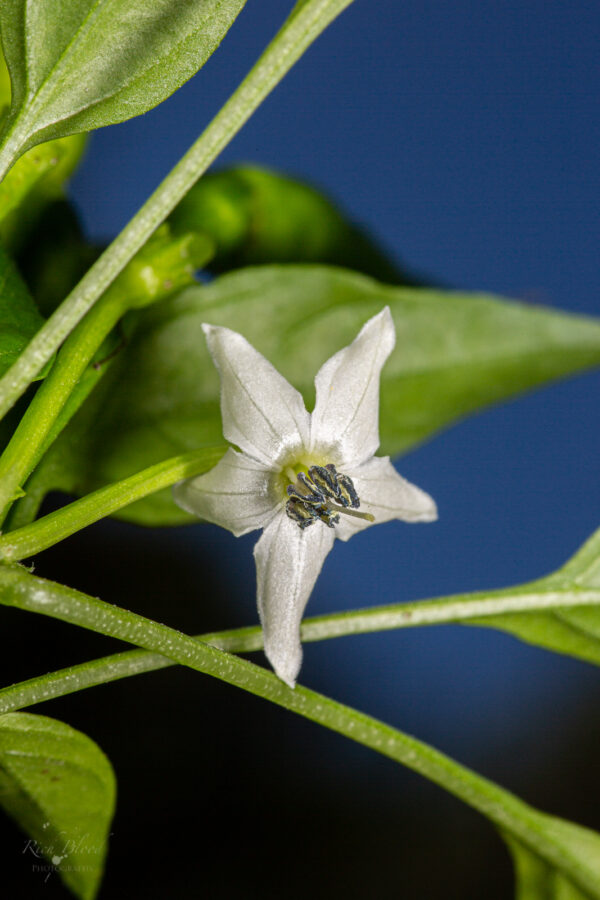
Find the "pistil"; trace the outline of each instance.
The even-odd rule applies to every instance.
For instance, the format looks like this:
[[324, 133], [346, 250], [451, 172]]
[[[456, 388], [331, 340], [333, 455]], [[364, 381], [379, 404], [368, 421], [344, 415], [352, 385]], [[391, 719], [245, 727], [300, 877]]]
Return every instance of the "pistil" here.
[[376, 518], [372, 514], [364, 512], [360, 512], [355, 510], [349, 509], [332, 504], [327, 504], [328, 508], [344, 515], [348, 516], [362, 519], [370, 522], [374, 522]]

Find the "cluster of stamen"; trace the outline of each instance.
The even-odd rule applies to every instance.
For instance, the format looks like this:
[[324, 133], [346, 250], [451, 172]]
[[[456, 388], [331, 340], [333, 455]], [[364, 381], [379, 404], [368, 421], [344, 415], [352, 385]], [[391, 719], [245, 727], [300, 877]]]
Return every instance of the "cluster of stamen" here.
[[288, 473], [291, 482], [287, 487], [288, 500], [286, 504], [286, 514], [304, 530], [318, 520], [332, 528], [340, 522], [340, 513], [374, 521], [374, 517], [368, 513], [361, 513], [354, 511], [360, 507], [360, 501], [350, 477], [338, 472], [332, 463], [324, 466], [314, 465], [309, 468], [307, 473], [301, 472], [297, 475], [290, 469]]

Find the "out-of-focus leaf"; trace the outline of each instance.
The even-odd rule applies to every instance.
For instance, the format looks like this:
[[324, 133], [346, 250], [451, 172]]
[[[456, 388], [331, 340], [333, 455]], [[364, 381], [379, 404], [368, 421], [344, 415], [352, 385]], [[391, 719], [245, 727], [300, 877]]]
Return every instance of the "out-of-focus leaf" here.
[[[190, 289], [145, 313], [137, 332], [56, 445], [28, 490], [56, 488], [81, 495], [176, 454], [217, 444], [222, 440], [218, 377], [207, 350], [201, 325], [205, 322], [229, 326], [245, 335], [304, 395], [310, 409], [314, 399], [313, 378], [322, 362], [354, 338], [365, 321], [388, 303], [396, 323], [397, 345], [383, 372], [381, 400], [381, 453], [394, 455], [408, 449], [455, 420], [523, 391], [600, 363], [600, 325], [591, 319], [484, 296], [385, 286], [364, 277], [329, 267], [257, 267], [224, 276], [208, 286]], [[145, 524], [173, 524], [190, 520], [164, 493], [137, 503], [135, 512], [124, 510], [124, 516]]]
[[64, 184], [80, 161], [86, 142], [86, 135], [75, 135], [50, 141], [30, 150], [19, 159], [0, 184], [0, 237], [7, 248], [13, 252], [21, 248], [45, 210], [52, 201], [62, 196]]
[[246, 0], [152, 0], [59, 0], [5, 0], [0, 9], [0, 27], [4, 52], [11, 78], [13, 93], [7, 141], [13, 157], [37, 143], [129, 119], [158, 105], [200, 69], [219, 44], [242, 8]]
[[4, 373], [12, 364], [32, 337], [43, 324], [43, 320], [8, 254], [0, 244], [0, 375]]
[[101, 253], [102, 248], [89, 243], [85, 238], [73, 206], [66, 199], [58, 199], [48, 205], [41, 213], [26, 242], [16, 256], [17, 263], [38, 308], [47, 318], [70, 292]]
[[171, 215], [170, 220], [175, 230], [207, 232], [215, 242], [218, 252], [208, 268], [213, 272], [222, 272], [247, 266], [274, 263], [320, 263], [340, 266], [372, 276], [382, 281], [397, 284], [414, 284], [414, 278], [394, 264], [375, 244], [367, 234], [350, 222], [327, 197], [310, 185], [267, 169], [246, 165], [206, 175], [192, 188]]
[[97, 894], [107, 847], [108, 831], [114, 810], [116, 788], [113, 770], [106, 756], [89, 737], [61, 722], [44, 716], [22, 713], [11, 713], [0, 717], [0, 805], [23, 829], [30, 839], [24, 843], [24, 851], [55, 868], [68, 888], [82, 900], [92, 900]]
[[[599, 895], [577, 887], [565, 873], [519, 842], [505, 833], [503, 836], [511, 852], [515, 869], [515, 900], [588, 900]], [[600, 835], [567, 821], [538, 813], [541, 833], [561, 845], [564, 855], [572, 859], [578, 859], [585, 863], [592, 872], [596, 872], [600, 891]]]

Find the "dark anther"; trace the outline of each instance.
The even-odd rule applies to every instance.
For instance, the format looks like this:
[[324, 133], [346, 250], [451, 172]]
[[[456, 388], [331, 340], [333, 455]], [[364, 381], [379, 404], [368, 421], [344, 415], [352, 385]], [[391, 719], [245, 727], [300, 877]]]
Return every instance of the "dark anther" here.
[[340, 501], [341, 496], [337, 478], [337, 474], [334, 466], [331, 465], [326, 467], [314, 465], [309, 470], [309, 476], [311, 480], [317, 487], [323, 495], [332, 499]]
[[304, 502], [296, 497], [293, 497], [286, 502], [286, 512], [289, 518], [296, 522], [301, 529], [303, 530], [313, 524], [318, 519], [318, 513], [316, 508]]
[[353, 508], [360, 508], [360, 501], [356, 492], [352, 479], [346, 475], [338, 474], [337, 481], [341, 495], [341, 502], [345, 507], [349, 506]]
[[[340, 520], [340, 507], [346, 508], [351, 507], [356, 509], [361, 505], [351, 478], [337, 472], [333, 463], [325, 466], [314, 465], [310, 467], [307, 474], [300, 472], [293, 484], [289, 484], [286, 489], [289, 499], [286, 504], [286, 514], [304, 530], [318, 519], [332, 529]], [[332, 506], [329, 501], [334, 501], [340, 506]]]

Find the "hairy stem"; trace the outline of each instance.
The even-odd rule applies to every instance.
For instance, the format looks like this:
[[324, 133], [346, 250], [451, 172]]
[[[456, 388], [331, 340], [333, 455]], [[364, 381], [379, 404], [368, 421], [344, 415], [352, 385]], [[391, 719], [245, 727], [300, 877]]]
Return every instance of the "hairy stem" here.
[[[600, 606], [600, 590], [568, 595], [554, 591], [521, 593], [516, 588], [512, 596], [498, 596], [499, 592], [460, 595], [453, 597], [405, 603], [307, 618], [302, 623], [302, 641], [306, 643], [352, 635], [423, 626], [457, 623], [485, 624], [485, 620], [501, 614]], [[0, 714], [9, 712], [97, 685], [172, 666], [174, 662], [167, 657], [142, 650], [134, 650], [105, 657], [39, 676], [0, 690]], [[263, 637], [261, 627], [247, 627], [220, 632], [197, 635], [192, 638], [230, 653], [247, 653], [263, 649]]]

